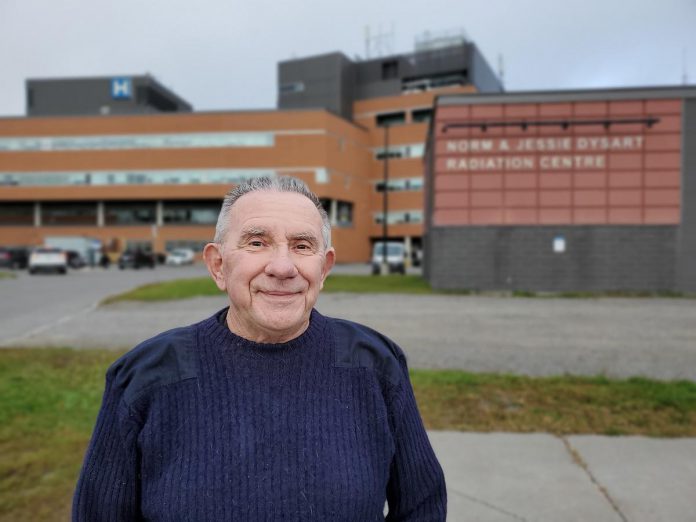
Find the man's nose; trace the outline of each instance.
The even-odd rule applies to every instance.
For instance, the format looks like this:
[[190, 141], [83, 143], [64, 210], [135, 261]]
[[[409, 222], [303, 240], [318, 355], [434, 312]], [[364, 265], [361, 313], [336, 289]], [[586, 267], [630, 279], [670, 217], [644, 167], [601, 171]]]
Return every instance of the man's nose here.
[[288, 248], [283, 246], [272, 249], [271, 258], [267, 264], [265, 270], [265, 274], [279, 278], [290, 278], [296, 276], [298, 272]]

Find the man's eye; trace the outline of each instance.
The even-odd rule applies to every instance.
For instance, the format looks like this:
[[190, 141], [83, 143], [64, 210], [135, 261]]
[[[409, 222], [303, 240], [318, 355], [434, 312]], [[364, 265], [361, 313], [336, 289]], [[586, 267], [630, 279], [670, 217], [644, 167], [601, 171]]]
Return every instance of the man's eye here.
[[263, 246], [263, 242], [259, 240], [253, 240], [248, 243], [248, 245], [254, 247], [259, 247]]

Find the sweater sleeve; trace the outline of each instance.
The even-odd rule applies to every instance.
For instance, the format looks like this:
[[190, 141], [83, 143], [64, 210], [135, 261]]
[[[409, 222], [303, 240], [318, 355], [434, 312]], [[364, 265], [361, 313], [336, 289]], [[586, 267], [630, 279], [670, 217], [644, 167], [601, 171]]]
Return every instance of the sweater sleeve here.
[[122, 399], [119, 387], [114, 385], [113, 375], [107, 374], [106, 385], [102, 404], [85, 458], [74, 496], [72, 518], [72, 522], [120, 522], [141, 520], [139, 505], [139, 461], [136, 442], [138, 430], [137, 424], [131, 416], [129, 408]]
[[392, 522], [405, 522], [409, 521], [428, 522], [444, 521], [446, 517], [446, 488], [443, 472], [431, 446], [417, 407], [405, 360], [402, 355], [400, 362], [403, 378], [394, 393], [393, 406], [395, 442], [395, 454], [392, 462], [387, 490], [387, 498], [389, 510], [386, 520]]

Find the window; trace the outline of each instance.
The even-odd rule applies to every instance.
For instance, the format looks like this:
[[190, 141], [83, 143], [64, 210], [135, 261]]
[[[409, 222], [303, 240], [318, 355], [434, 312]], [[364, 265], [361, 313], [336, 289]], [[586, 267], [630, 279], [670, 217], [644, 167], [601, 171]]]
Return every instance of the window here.
[[0, 202], [0, 225], [6, 225], [13, 226], [17, 225], [26, 226], [32, 226], [34, 223], [34, 207], [33, 203]]
[[[394, 224], [417, 224], [423, 222], [423, 212], [420, 210], [409, 210], [407, 211], [400, 211], [388, 212], [387, 217], [387, 223], [391, 225]], [[373, 213], [375, 224], [383, 224], [383, 213]]]
[[165, 250], [169, 252], [181, 248], [190, 249], [198, 253], [202, 252], [204, 247], [210, 241], [194, 240], [173, 240], [165, 242]]
[[154, 224], [156, 221], [156, 206], [155, 202], [125, 203], [121, 202], [106, 202], [104, 206], [104, 221], [106, 225], [141, 225]]
[[50, 151], [73, 150], [112, 150], [145, 149], [196, 148], [251, 147], [272, 147], [274, 143], [274, 132], [201, 132], [197, 133], [178, 133], [156, 134], [64, 136], [10, 137], [0, 137], [0, 151]]
[[282, 94], [287, 94], [301, 92], [305, 91], [305, 86], [303, 82], [292, 82], [288, 83], [282, 84], [279, 87], [279, 92]]
[[388, 80], [398, 78], [399, 73], [398, 62], [397, 60], [391, 60], [382, 62], [382, 80]]
[[[133, 172], [125, 171], [69, 172], [0, 172], [0, 186], [30, 186], [111, 185], [170, 184], [237, 184], [243, 181], [263, 176], [276, 177], [276, 170], [214, 169], [180, 170], [171, 169], [162, 170], [146, 170]], [[317, 169], [314, 176], [320, 176], [317, 172], [325, 169]]]
[[126, 240], [126, 250], [133, 251], [152, 252], [153, 249], [151, 241], [139, 240]]
[[[389, 158], [418, 158], [423, 156], [424, 152], [424, 145], [420, 142], [415, 144], [393, 145], [388, 148]], [[384, 159], [386, 155], [384, 148], [374, 148], [375, 159], [380, 160]]]
[[401, 112], [388, 113], [380, 114], [376, 115], [376, 125], [382, 127], [396, 125], [405, 123], [406, 115], [403, 111]]
[[412, 111], [412, 122], [417, 123], [429, 122], [432, 116], [432, 108], [426, 109], [420, 109]]
[[[402, 191], [421, 191], [423, 187], [423, 177], [414, 177], [412, 178], [402, 178], [390, 179], [388, 183], [388, 188], [389, 192]], [[384, 181], [375, 183], [375, 188], [377, 192], [384, 192]]]
[[58, 226], [81, 225], [96, 226], [97, 222], [97, 207], [96, 203], [82, 203], [73, 202], [69, 203], [42, 203], [42, 224], [46, 226]]
[[187, 201], [183, 202], [175, 201], [165, 201], [163, 207], [163, 220], [165, 224], [194, 225], [212, 225], [216, 224], [221, 205], [220, 201], [206, 201], [193, 203]]
[[352, 226], [353, 222], [353, 204], [349, 202], [343, 201], [337, 201], [337, 208], [336, 225], [340, 227]]

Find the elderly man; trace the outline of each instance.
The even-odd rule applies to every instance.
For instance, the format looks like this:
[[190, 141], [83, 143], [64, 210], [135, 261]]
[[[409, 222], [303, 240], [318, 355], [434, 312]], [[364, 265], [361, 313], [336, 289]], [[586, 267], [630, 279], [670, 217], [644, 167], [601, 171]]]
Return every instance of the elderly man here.
[[302, 182], [292, 178], [259, 178], [235, 187], [225, 198], [216, 229], [215, 241], [205, 246], [204, 259], [217, 286], [229, 296], [230, 306], [198, 324], [165, 332], [137, 346], [108, 370], [103, 402], [75, 494], [72, 519], [76, 521], [275, 521], [384, 521], [385, 500], [388, 504], [387, 521], [444, 521], [446, 494], [442, 471], [435, 457], [417, 411], [403, 353], [393, 342], [371, 329], [346, 321], [324, 317], [313, 308], [336, 256], [330, 244], [330, 222], [318, 199]]

